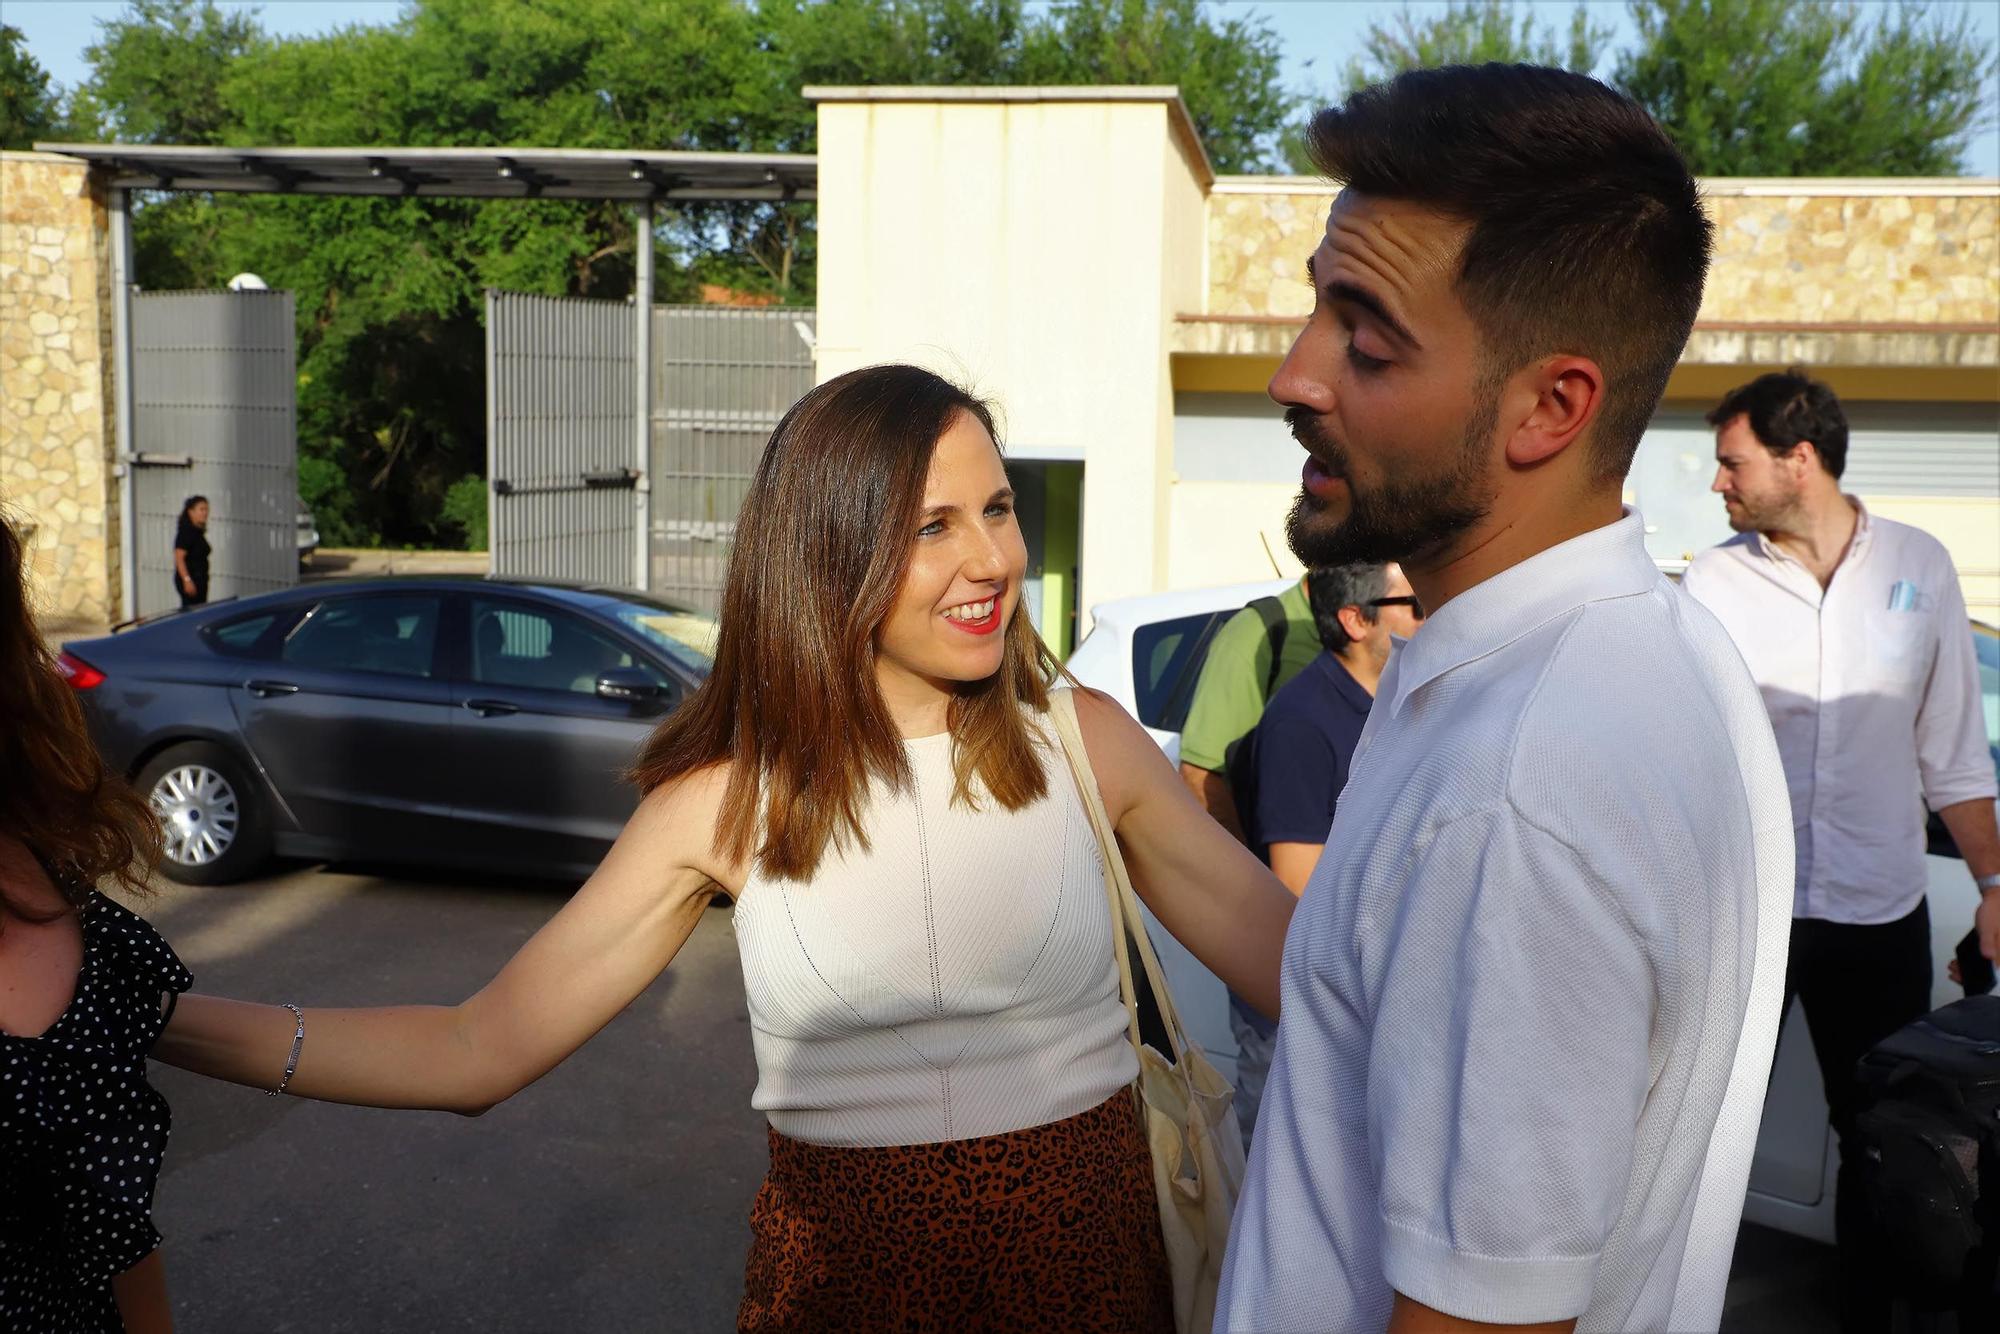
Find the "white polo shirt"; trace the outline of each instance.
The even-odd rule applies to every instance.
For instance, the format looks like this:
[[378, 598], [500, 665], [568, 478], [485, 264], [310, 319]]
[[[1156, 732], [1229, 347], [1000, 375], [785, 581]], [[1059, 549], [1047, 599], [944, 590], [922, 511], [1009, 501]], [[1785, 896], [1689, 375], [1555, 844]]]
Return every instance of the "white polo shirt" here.
[[1637, 514], [1546, 551], [1449, 601], [1390, 661], [1323, 853], [1288, 932], [1282, 971], [1283, 1020], [1227, 1258], [1216, 1328], [1248, 1332], [1382, 1330], [1396, 1291], [1460, 1318], [1518, 1324], [1579, 1317], [1582, 1329], [1713, 1329], [1718, 1321], [1776, 1034], [1789, 922], [1792, 850], [1783, 776], [1758, 692], [1719, 623], [1665, 580], [1648, 559]]
[[1825, 589], [1805, 566], [1760, 533], [1743, 534], [1694, 558], [1683, 586], [1723, 621], [1764, 694], [1790, 788], [1796, 843], [1795, 916], [1858, 924], [1893, 922], [1912, 911], [1926, 890], [1924, 802], [1936, 808], [1996, 794], [1995, 770], [1987, 747], [1976, 658], [1956, 569], [1942, 544], [1920, 529], [1870, 516], [1857, 500], [1858, 524], [1849, 548]]

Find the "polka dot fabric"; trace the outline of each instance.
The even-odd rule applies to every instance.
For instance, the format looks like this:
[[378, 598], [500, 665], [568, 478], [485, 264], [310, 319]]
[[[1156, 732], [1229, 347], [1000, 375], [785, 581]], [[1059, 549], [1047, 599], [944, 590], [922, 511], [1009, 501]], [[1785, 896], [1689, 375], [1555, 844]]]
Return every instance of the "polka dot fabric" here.
[[193, 979], [166, 943], [140, 917], [93, 891], [83, 912], [83, 960], [73, 1001], [44, 1035], [30, 1038], [0, 1033], [0, 1331], [45, 1334], [121, 1330], [109, 1281], [150, 1253], [161, 1241], [150, 1220], [151, 1200], [172, 1121], [167, 1103], [146, 1081], [146, 1056], [164, 1027], [161, 996], [188, 990]]

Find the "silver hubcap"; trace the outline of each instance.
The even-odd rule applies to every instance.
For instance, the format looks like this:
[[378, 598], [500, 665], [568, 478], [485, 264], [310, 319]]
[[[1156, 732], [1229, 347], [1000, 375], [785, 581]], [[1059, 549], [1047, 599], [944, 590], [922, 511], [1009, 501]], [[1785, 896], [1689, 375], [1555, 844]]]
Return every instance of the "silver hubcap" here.
[[237, 836], [241, 814], [237, 795], [221, 773], [200, 764], [184, 764], [159, 776], [150, 795], [150, 803], [163, 825], [165, 857], [181, 866], [200, 866], [212, 863], [229, 851]]

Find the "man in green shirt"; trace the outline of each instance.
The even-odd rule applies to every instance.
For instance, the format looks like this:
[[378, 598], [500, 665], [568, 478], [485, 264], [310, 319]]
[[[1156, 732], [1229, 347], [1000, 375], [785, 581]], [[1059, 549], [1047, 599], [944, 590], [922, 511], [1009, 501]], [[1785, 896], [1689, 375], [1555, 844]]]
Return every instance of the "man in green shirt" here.
[[1241, 841], [1244, 836], [1225, 772], [1228, 747], [1257, 725], [1270, 696], [1312, 662], [1322, 650], [1306, 592], [1312, 571], [1275, 598], [1259, 599], [1233, 615], [1215, 634], [1198, 680], [1181, 738], [1181, 775], [1206, 810]]

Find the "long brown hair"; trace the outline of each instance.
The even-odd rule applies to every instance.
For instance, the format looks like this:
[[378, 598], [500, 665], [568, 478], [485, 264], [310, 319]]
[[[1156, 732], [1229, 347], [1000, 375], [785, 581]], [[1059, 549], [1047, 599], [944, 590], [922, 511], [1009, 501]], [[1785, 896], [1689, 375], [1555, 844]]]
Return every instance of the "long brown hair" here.
[[[861, 821], [871, 779], [903, 792], [912, 780], [901, 739], [876, 685], [877, 632], [893, 606], [909, 566], [934, 447], [960, 414], [970, 414], [998, 441], [989, 407], [966, 391], [920, 367], [891, 364], [850, 372], [808, 392], [785, 415], [768, 441], [740, 514], [723, 597], [717, 654], [710, 678], [650, 737], [631, 776], [644, 792], [718, 761], [733, 761], [716, 832], [715, 849], [735, 860], [753, 856], [764, 875], [795, 880], [810, 876], [829, 846], [867, 845]], [[1026, 711], [1045, 711], [1055, 662], [1019, 606], [1005, 633], [1003, 663], [994, 677], [961, 685], [949, 706], [956, 800], [976, 805], [975, 778], [1006, 809], [1020, 809], [1049, 790]]]
[[[138, 895], [150, 895], [149, 876], [159, 856], [160, 832], [153, 812], [122, 778], [107, 769], [88, 730], [79, 701], [58, 670], [55, 657], [40, 637], [27, 599], [24, 542], [7, 514], [0, 510], [0, 833], [18, 839], [48, 867], [64, 896], [74, 906], [82, 906], [88, 889], [109, 878]], [[0, 902], [20, 917], [35, 919], [42, 916], [11, 899], [0, 888]]]

